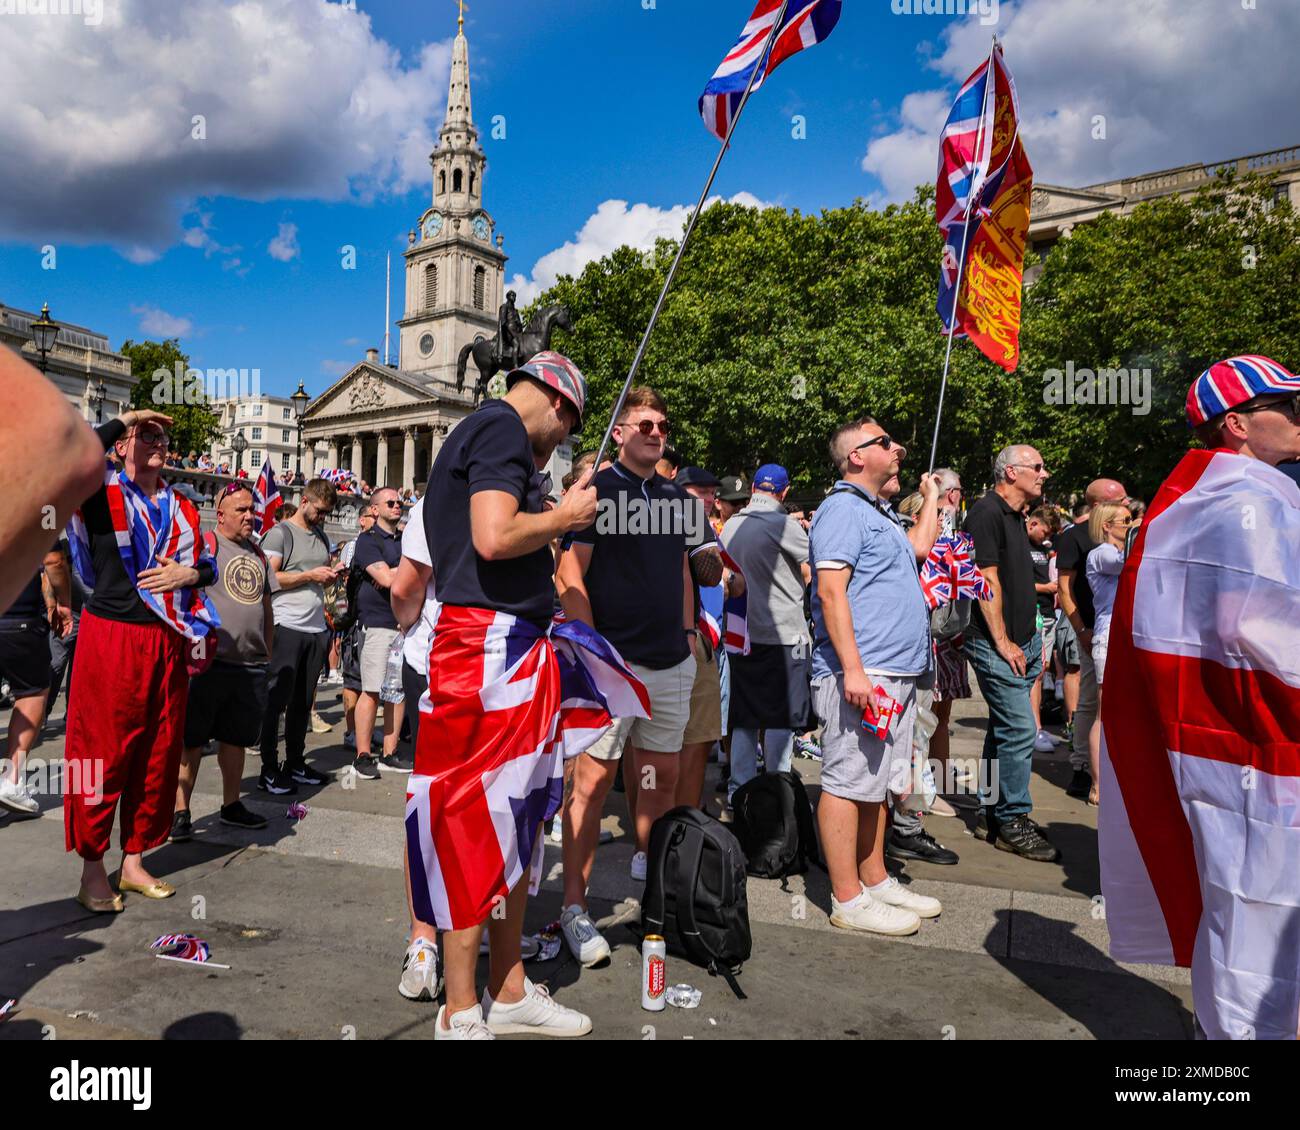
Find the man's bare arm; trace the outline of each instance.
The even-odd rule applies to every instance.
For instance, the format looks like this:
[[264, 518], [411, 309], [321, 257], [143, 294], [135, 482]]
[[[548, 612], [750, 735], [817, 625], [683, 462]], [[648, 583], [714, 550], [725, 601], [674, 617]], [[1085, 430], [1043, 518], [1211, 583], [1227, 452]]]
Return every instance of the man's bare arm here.
[[590, 565], [593, 549], [592, 544], [576, 543], [562, 555], [556, 577], [556, 588], [566, 617], [570, 620], [580, 621], [594, 627], [594, 618], [588, 591], [585, 585], [585, 574]]
[[546, 546], [557, 537], [588, 527], [595, 521], [597, 497], [595, 488], [589, 485], [593, 473], [590, 469], [567, 493], [555, 509], [536, 514], [520, 510], [517, 499], [505, 491], [481, 490], [470, 496], [471, 536], [476, 554], [488, 561], [508, 560], [526, 555]]
[[401, 629], [406, 632], [417, 622], [421, 614], [428, 583], [433, 574], [431, 566], [417, 562], [403, 555], [394, 573], [389, 590], [391, 606]]

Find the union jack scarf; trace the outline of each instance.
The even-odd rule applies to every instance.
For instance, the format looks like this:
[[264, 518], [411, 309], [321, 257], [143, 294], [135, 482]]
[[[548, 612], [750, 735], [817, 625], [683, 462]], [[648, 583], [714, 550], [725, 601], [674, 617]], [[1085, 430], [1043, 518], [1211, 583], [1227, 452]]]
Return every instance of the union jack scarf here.
[[931, 611], [960, 599], [989, 600], [993, 590], [972, 559], [973, 541], [969, 533], [957, 532], [950, 535], [939, 536], [920, 570], [920, 582], [927, 605]]
[[[197, 567], [203, 556], [199, 514], [191, 502], [173, 491], [161, 478], [156, 498], [152, 500], [125, 474], [108, 465], [103, 488], [118, 548], [127, 576], [145, 605], [167, 625], [191, 640], [201, 639], [220, 625], [220, 618], [202, 588], [183, 588], [159, 594], [139, 588], [138, 573], [157, 565], [159, 557], [166, 557], [188, 567]], [[70, 519], [67, 532], [73, 564], [82, 583], [93, 589], [96, 582], [90, 539], [81, 508]]]
[[[751, 643], [747, 619], [747, 589], [738, 596], [727, 597], [724, 602], [723, 640], [726, 652], [734, 654], [750, 655]], [[722, 559], [726, 567], [743, 578], [743, 572], [731, 556], [722, 549]]]

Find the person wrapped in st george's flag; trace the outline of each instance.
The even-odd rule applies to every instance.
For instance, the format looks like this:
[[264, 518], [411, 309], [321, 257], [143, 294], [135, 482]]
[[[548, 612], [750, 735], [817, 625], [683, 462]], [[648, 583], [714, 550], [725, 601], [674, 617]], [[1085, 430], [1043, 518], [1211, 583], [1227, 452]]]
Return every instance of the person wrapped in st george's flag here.
[[1122, 571], [1111, 624], [1101, 723], [1099, 850], [1112, 957], [1120, 961], [1190, 965], [1196, 1021], [1211, 1039], [1296, 1039], [1300, 1020], [1300, 488], [1277, 465], [1300, 458], [1300, 379], [1266, 356], [1239, 356], [1214, 364], [1191, 385], [1185, 413], [1203, 447], [1189, 451], [1158, 491]]
[[[578, 515], [576, 487], [558, 508], [547, 509], [541, 467], [556, 445], [580, 426], [586, 395], [585, 379], [569, 359], [548, 351], [507, 375], [507, 397], [487, 401], [451, 433], [430, 470], [424, 519], [439, 601], [428, 663], [428, 689], [422, 700], [414, 769], [408, 788], [405, 820], [413, 907], [419, 919], [445, 930], [462, 930], [483, 923], [528, 871], [535, 890], [543, 845], [538, 829], [560, 808], [563, 758], [575, 756], [596, 741], [615, 717], [649, 717], [649, 695], [613, 647], [588, 625], [556, 619], [551, 540], [594, 521], [594, 492], [590, 492], [590, 512]], [[533, 545], [506, 531], [514, 517], [526, 515]]]

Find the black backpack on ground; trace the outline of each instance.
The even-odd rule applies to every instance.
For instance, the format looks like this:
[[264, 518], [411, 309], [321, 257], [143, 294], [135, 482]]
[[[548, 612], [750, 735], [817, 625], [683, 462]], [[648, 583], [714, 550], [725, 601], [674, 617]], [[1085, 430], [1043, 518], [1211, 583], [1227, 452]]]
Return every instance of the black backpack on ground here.
[[645, 933], [663, 936], [667, 949], [730, 979], [751, 956], [752, 942], [747, 909], [745, 857], [735, 836], [721, 823], [697, 809], [680, 805], [656, 820], [651, 831], [641, 925]]
[[738, 789], [732, 799], [734, 818], [733, 829], [745, 855], [748, 875], [774, 879], [807, 872], [809, 862], [820, 864], [812, 807], [804, 785], [798, 773], [793, 770], [779, 773], [761, 773]]

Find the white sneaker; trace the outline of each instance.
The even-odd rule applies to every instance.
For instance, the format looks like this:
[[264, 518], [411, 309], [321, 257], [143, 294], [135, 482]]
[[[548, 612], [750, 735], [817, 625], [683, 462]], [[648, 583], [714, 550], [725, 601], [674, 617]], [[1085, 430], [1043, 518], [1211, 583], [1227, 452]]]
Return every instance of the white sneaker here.
[[630, 875], [633, 880], [641, 882], [646, 881], [647, 871], [647, 857], [646, 853], [637, 851], [632, 857], [630, 867]]
[[590, 918], [586, 910], [574, 903], [563, 910], [560, 921], [563, 935], [570, 951], [583, 967], [590, 967], [609, 958], [611, 953], [609, 945]]
[[443, 1022], [447, 1010], [445, 1005], [440, 1007], [435, 1025], [434, 1040], [493, 1040], [495, 1036], [484, 1021], [483, 1009], [479, 1004], [451, 1015], [447, 1020], [449, 1026], [444, 1029]]
[[873, 899], [893, 907], [898, 907], [912, 911], [918, 918], [936, 918], [942, 913], [942, 906], [939, 900], [913, 892], [898, 881], [896, 877], [890, 875], [886, 886], [868, 891], [864, 884], [863, 890]]
[[856, 905], [842, 904], [832, 896], [831, 924], [841, 928], [894, 936], [905, 936], [919, 932], [920, 918], [914, 911], [894, 906], [873, 898], [863, 890]]
[[556, 845], [562, 845], [563, 839], [562, 822], [557, 818], [553, 824], [552, 831], [546, 836], [549, 843]]
[[25, 815], [39, 815], [39, 805], [30, 792], [25, 778], [21, 779], [16, 783], [6, 779], [0, 779], [0, 805], [14, 812]]
[[927, 814], [942, 817], [956, 817], [958, 814], [951, 804], [941, 796], [936, 796], [929, 809]]
[[1034, 752], [1050, 753], [1055, 751], [1057, 744], [1055, 737], [1044, 729], [1040, 729], [1037, 734], [1034, 744]]
[[494, 1001], [485, 988], [482, 1004], [482, 1009], [489, 1030], [495, 1035], [518, 1034], [532, 1034], [559, 1037], [578, 1037], [588, 1034], [592, 1028], [591, 1020], [586, 1015], [555, 1002], [545, 987], [535, 985], [525, 977], [524, 985], [525, 995], [521, 1001], [509, 1004]]
[[421, 938], [416, 940], [408, 949], [404, 958], [399, 988], [401, 995], [407, 999], [417, 1001], [434, 1001], [442, 988], [437, 947], [427, 939]]

